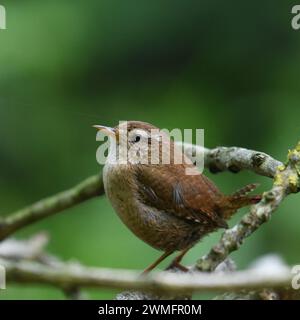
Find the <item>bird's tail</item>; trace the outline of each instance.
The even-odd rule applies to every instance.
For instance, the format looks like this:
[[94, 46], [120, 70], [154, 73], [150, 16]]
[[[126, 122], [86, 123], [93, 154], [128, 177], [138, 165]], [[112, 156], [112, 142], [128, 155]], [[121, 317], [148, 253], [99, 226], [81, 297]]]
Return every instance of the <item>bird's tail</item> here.
[[225, 204], [223, 208], [222, 209], [222, 216], [225, 220], [226, 219], [230, 218], [238, 209], [243, 207], [258, 203], [261, 199], [261, 195], [257, 195], [249, 196], [248, 194], [258, 187], [258, 184], [249, 184], [244, 187], [238, 190], [231, 195], [227, 196], [225, 196]]

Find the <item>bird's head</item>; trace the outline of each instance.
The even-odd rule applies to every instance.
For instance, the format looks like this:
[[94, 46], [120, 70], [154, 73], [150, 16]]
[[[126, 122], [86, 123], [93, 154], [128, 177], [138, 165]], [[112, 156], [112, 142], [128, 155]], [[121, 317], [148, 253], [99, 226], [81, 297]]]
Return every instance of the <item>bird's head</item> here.
[[110, 138], [110, 147], [115, 146], [119, 155], [122, 151], [122, 148], [126, 149], [127, 158], [133, 163], [139, 162], [140, 163], [154, 163], [152, 161], [160, 163], [162, 160], [162, 154], [166, 157], [170, 155], [170, 146], [172, 150], [173, 143], [168, 134], [157, 127], [149, 123], [138, 121], [125, 121], [114, 127], [110, 127], [99, 125], [95, 125], [94, 127], [102, 132]]
[[139, 121], [123, 121], [125, 122], [120, 122], [120, 124], [114, 127], [109, 127], [101, 125], [94, 125], [95, 128], [116, 141], [117, 145], [118, 144], [122, 143], [122, 139], [127, 140], [128, 147], [130, 147], [136, 143], [144, 142], [151, 143], [151, 138], [154, 139], [156, 138], [159, 139], [159, 134], [155, 135], [156, 130], [158, 134], [159, 128], [155, 127], [155, 126], [145, 122]]

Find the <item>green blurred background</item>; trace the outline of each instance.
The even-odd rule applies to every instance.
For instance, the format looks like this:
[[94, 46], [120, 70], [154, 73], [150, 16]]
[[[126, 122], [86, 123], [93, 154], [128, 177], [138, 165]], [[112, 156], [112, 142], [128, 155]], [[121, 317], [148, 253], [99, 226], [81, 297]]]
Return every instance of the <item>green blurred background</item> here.
[[[296, 2], [256, 0], [251, 1], [173, 0], [145, 1], [97, 0], [46, 0], [8, 1], [0, 0], [7, 10], [7, 31], [0, 30], [0, 215], [4, 216], [17, 209], [62, 190], [101, 170], [94, 157], [99, 143], [95, 141], [96, 133], [90, 126], [96, 124], [114, 125], [120, 120], [143, 120], [164, 128], [204, 128], [206, 147], [236, 145], [265, 151], [281, 160], [285, 159], [287, 149], [294, 146], [300, 137], [300, 90], [299, 80], [300, 32], [291, 28], [291, 6]], [[119, 220], [105, 197], [88, 202], [35, 224], [16, 234], [20, 239], [45, 229], [51, 237], [48, 251], [66, 260], [73, 259], [88, 265], [115, 268], [143, 269], [160, 254], [133, 236]], [[272, 252], [278, 253], [290, 264], [300, 263], [299, 247], [300, 197], [290, 196], [281, 206], [270, 222], [256, 232], [233, 257], [242, 269], [260, 255]], [[7, 290], [0, 291], [0, 299], [63, 299], [63, 294], [58, 290], [42, 286], [21, 286], [9, 284]], [[271, 186], [271, 180], [246, 172], [238, 174], [226, 173], [210, 176], [224, 192], [229, 193], [250, 182], [261, 182], [260, 193]], [[221, 233], [216, 233], [202, 240], [186, 257], [184, 263], [191, 264], [217, 241]], [[94, 290], [89, 292], [94, 299], [113, 298], [115, 293], [108, 290]], [[241, 210], [230, 224], [239, 219], [245, 211]]]

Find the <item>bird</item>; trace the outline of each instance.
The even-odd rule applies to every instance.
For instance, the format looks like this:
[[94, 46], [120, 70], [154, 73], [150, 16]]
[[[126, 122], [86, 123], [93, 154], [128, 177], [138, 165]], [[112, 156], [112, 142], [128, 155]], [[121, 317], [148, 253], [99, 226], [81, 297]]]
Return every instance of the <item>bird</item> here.
[[[101, 125], [93, 125], [96, 129], [101, 131], [109, 137], [109, 149], [103, 170], [103, 180], [105, 192], [112, 206], [124, 224], [139, 238], [152, 247], [164, 253], [143, 271], [147, 274], [166, 258], [175, 252], [180, 252], [172, 261], [168, 268], [177, 268], [183, 271], [189, 270], [181, 264], [181, 260], [188, 251], [206, 235], [220, 228], [228, 228], [227, 220], [240, 208], [257, 203], [262, 199], [260, 195], [247, 195], [256, 188], [258, 184], [249, 184], [230, 195], [223, 194], [213, 182], [203, 174], [166, 133], [150, 123], [139, 121], [120, 122], [116, 127], [109, 127]], [[125, 161], [120, 161], [123, 150], [127, 153]], [[157, 158], [153, 162], [153, 153]], [[169, 162], [163, 161], [169, 157]], [[159, 146], [155, 150], [154, 146]], [[186, 170], [190, 170], [189, 175]]]

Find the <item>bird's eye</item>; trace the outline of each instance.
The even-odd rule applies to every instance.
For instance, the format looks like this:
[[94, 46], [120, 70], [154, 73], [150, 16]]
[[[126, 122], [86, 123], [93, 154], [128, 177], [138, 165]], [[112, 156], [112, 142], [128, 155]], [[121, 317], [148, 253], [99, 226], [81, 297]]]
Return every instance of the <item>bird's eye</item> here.
[[141, 140], [141, 136], [140, 135], [136, 135], [134, 138], [134, 141], [132, 142], [136, 143], [140, 141]]

